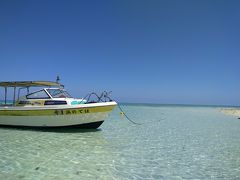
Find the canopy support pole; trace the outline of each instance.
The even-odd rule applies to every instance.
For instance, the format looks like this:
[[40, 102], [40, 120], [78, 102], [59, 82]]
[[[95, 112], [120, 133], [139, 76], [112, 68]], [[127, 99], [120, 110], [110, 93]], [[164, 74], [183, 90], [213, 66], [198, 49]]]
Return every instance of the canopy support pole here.
[[5, 87], [5, 106], [7, 103], [7, 87]]
[[15, 107], [15, 103], [16, 93], [16, 87], [14, 87], [14, 91], [13, 104]]

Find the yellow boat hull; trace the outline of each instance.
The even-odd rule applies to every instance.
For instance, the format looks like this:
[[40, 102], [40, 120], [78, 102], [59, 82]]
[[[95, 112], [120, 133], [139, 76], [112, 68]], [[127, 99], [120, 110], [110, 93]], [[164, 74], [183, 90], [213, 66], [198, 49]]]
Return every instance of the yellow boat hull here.
[[109, 113], [113, 110], [116, 105], [116, 102], [107, 102], [105, 103], [100, 103], [86, 104], [75, 106], [64, 106], [32, 107], [20, 107], [16, 108], [14, 107], [6, 107], [0, 109], [0, 125], [17, 126], [42, 127], [61, 127], [68, 126], [91, 127], [96, 128], [101, 125], [102, 122], [108, 117]]

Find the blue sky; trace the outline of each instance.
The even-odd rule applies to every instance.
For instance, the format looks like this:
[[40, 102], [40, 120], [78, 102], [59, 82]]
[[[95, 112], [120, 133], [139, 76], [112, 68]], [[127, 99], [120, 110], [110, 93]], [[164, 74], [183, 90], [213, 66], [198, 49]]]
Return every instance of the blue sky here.
[[91, 91], [99, 92], [103, 90], [113, 91], [113, 97], [119, 101], [128, 102], [199, 104], [215, 104], [240, 105], [240, 10], [240, 1], [214, 0], [135, 0], [125, 0], [53, 1], [42, 0], [36, 1], [1, 0], [0, 5], [0, 81], [31, 80], [55, 80], [56, 75], [60, 75], [62, 81], [74, 96], [80, 97]]

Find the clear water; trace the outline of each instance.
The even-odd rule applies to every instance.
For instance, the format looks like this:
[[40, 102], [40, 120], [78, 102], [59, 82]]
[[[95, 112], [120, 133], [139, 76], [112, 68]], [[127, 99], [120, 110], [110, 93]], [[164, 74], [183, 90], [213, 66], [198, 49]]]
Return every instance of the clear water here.
[[77, 129], [61, 129], [57, 131], [45, 130], [18, 129], [0, 128], [0, 179], [55, 179], [59, 180], [72, 179], [183, 179], [240, 179], [240, 120], [234, 117], [223, 115], [217, 107], [150, 106], [137, 105], [135, 106], [125, 105], [123, 108], [129, 116], [136, 121], [144, 124], [141, 125], [134, 125], [119, 115], [119, 110], [116, 108], [109, 118], [104, 123], [99, 130], [85, 131]]

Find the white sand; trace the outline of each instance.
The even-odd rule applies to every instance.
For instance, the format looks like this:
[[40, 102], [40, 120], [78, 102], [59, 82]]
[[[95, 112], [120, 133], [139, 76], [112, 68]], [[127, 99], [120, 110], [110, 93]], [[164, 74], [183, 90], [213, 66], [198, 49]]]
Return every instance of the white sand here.
[[230, 109], [221, 109], [220, 111], [224, 113], [225, 114], [234, 116], [239, 117], [240, 117], [240, 108], [230, 108], [232, 109], [228, 108]]

